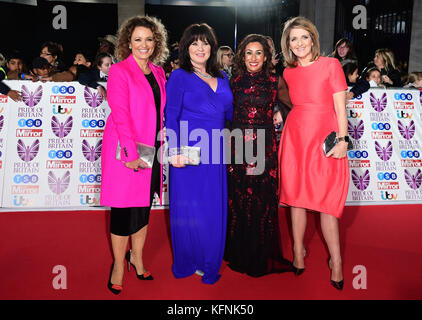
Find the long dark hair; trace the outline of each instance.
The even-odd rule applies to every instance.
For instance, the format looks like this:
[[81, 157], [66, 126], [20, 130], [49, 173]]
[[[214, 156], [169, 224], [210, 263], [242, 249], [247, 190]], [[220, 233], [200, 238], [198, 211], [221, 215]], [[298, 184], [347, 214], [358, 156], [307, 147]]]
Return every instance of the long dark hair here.
[[211, 51], [210, 56], [206, 64], [206, 71], [214, 77], [218, 77], [223, 78], [223, 74], [219, 69], [217, 62], [217, 55], [218, 45], [216, 36], [214, 30], [209, 25], [205, 23], [199, 24], [193, 24], [186, 28], [180, 40], [179, 45], [179, 57], [180, 67], [186, 71], [193, 72], [193, 67], [189, 53], [189, 48], [192, 43], [199, 40], [208, 42], [211, 47]]
[[235, 60], [234, 73], [236, 76], [241, 75], [247, 72], [247, 70], [244, 58], [245, 58], [245, 54], [246, 48], [249, 43], [256, 42], [260, 43], [262, 45], [266, 59], [263, 64], [262, 70], [269, 75], [274, 67], [272, 63], [272, 54], [270, 50], [270, 47], [266, 39], [263, 35], [257, 34], [250, 34], [245, 37], [241, 42], [235, 56]]
[[[343, 38], [339, 40], [338, 40], [332, 53], [333, 57], [334, 57], [340, 60], [342, 59], [346, 59], [357, 60], [353, 45], [350, 40], [346, 39], [348, 38]], [[343, 58], [340, 57], [338, 53], [338, 47], [340, 47], [340, 46], [345, 43], [349, 50], [345, 57]]]

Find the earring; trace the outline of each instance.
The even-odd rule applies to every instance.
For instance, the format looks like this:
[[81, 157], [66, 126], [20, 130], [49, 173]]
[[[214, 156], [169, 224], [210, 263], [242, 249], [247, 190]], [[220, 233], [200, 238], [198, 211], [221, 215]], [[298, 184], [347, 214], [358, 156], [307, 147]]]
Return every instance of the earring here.
[[129, 46], [129, 49], [132, 50], [132, 48], [133, 47]]

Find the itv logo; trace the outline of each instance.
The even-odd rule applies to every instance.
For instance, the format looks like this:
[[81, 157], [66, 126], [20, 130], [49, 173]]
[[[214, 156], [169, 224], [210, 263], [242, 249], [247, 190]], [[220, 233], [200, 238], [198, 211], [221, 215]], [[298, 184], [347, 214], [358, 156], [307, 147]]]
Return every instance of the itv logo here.
[[382, 191], [380, 192], [381, 194], [381, 198], [384, 200], [397, 200], [398, 198], [398, 194], [390, 193], [387, 191]]

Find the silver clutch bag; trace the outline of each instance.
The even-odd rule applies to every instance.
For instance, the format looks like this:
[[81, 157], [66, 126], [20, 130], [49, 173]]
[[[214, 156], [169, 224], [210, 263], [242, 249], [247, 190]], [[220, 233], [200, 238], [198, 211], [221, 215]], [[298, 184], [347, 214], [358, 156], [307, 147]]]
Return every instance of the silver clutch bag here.
[[169, 155], [170, 157], [174, 155], [182, 155], [190, 159], [192, 161], [184, 163], [186, 165], [199, 165], [200, 161], [200, 147], [181, 146], [183, 147], [171, 148], [169, 150]]
[[192, 161], [185, 164], [187, 165], [199, 165], [200, 161], [200, 147], [193, 147], [187, 146], [183, 146], [179, 149], [181, 149], [181, 154], [183, 154], [183, 155], [191, 160]]
[[[155, 152], [155, 147], [151, 146], [138, 142], [136, 142], [139, 158], [148, 164], [148, 168], [152, 168], [154, 160]], [[120, 161], [121, 161], [121, 149], [119, 141], [117, 146], [116, 153], [116, 159]]]

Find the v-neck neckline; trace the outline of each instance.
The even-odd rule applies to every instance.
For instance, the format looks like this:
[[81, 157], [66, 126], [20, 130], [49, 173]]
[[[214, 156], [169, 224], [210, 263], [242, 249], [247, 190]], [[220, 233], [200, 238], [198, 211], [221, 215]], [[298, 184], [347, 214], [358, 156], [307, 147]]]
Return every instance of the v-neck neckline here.
[[209, 87], [210, 90], [215, 94], [217, 93], [219, 86], [218, 76], [217, 78], [216, 76], [217, 84], [215, 92], [212, 87], [205, 81], [198, 76], [195, 72], [192, 72], [194, 75], [196, 77], [208, 87]]

